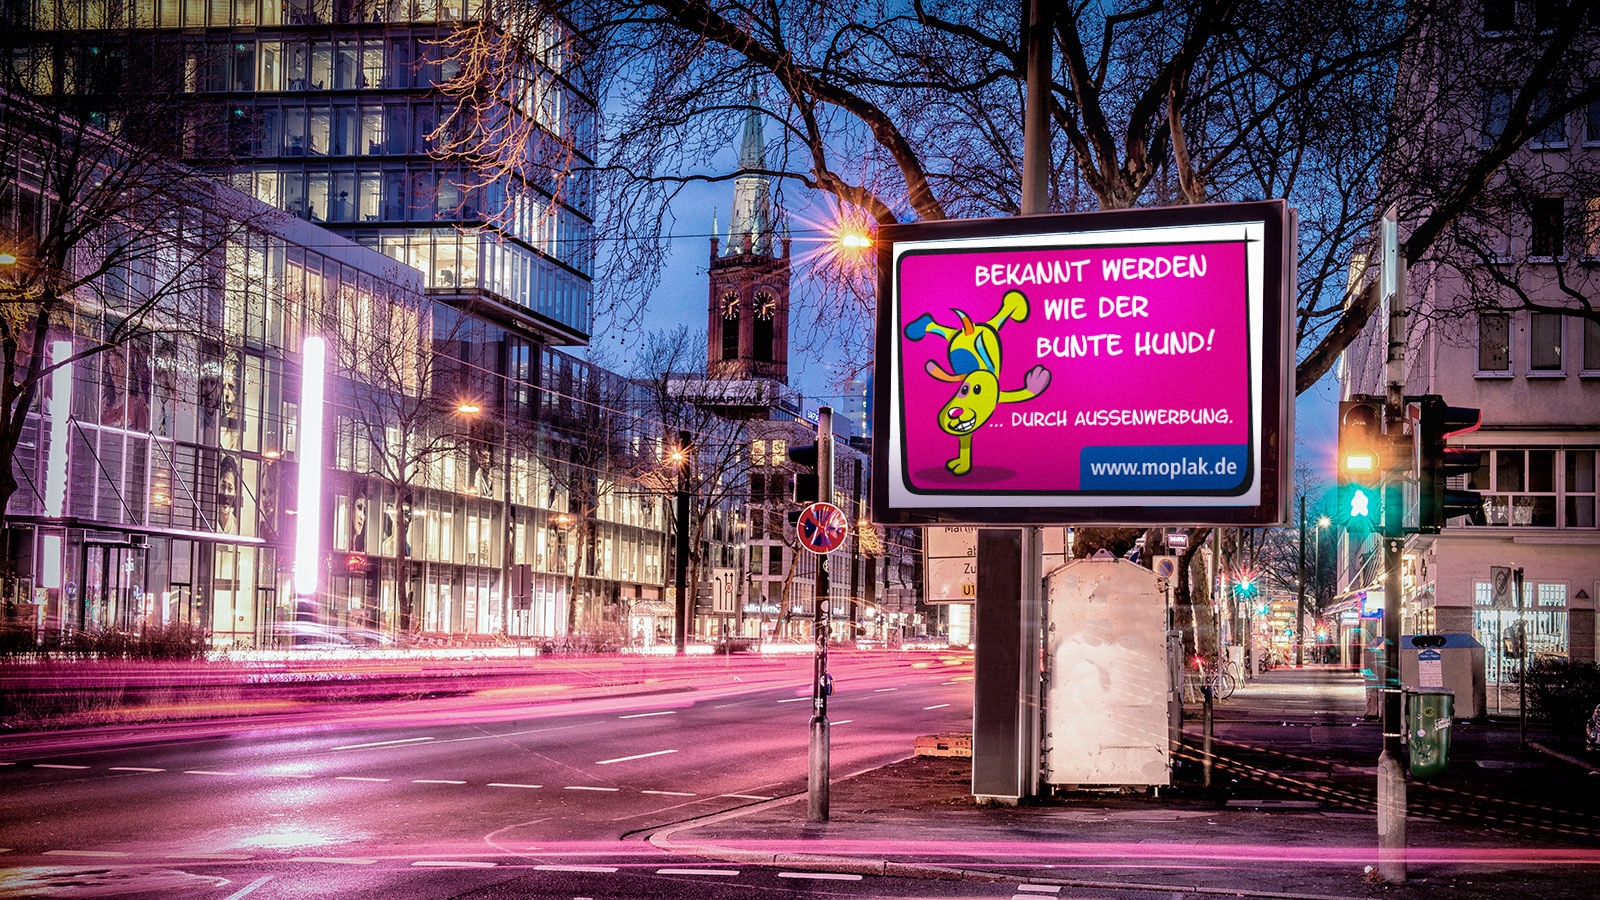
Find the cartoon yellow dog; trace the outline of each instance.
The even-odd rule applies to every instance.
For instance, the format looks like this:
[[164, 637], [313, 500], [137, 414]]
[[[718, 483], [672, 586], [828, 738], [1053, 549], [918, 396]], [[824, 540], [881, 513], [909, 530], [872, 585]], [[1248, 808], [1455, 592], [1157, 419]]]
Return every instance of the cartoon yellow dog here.
[[971, 469], [971, 440], [973, 432], [989, 420], [999, 404], [1024, 401], [1042, 394], [1051, 382], [1051, 372], [1040, 364], [1026, 372], [1023, 388], [1015, 390], [1001, 390], [999, 384], [1001, 369], [1001, 346], [998, 331], [1008, 321], [1026, 321], [1029, 311], [1027, 298], [1019, 290], [1005, 292], [999, 311], [986, 322], [977, 325], [960, 309], [952, 310], [959, 319], [960, 328], [941, 325], [928, 312], [905, 327], [905, 335], [912, 340], [920, 340], [931, 332], [944, 338], [948, 344], [948, 372], [935, 360], [928, 360], [924, 369], [934, 378], [946, 382], [960, 382], [960, 387], [939, 413], [939, 428], [958, 437], [959, 453], [945, 465], [956, 476], [966, 475]]

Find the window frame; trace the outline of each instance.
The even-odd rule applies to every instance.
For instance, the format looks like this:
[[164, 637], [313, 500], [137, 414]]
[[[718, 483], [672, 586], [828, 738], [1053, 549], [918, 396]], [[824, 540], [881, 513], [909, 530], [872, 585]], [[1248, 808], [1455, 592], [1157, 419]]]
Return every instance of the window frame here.
[[[1600, 323], [1588, 318], [1582, 318], [1582, 327], [1579, 338], [1580, 343], [1578, 361], [1580, 377], [1600, 377]], [[1595, 365], [1590, 365], [1591, 360]]]
[[[1514, 376], [1514, 360], [1512, 352], [1511, 329], [1510, 325], [1511, 319], [1509, 312], [1480, 311], [1478, 315], [1476, 344], [1477, 348], [1475, 378], [1509, 378]], [[1504, 324], [1503, 352], [1505, 359], [1504, 368], [1484, 368], [1484, 326], [1486, 319], [1500, 319]]]
[[[1566, 376], [1565, 316], [1553, 312], [1531, 311], [1528, 316], [1527, 338], [1528, 354], [1527, 377], [1532, 378], [1560, 378]], [[1556, 362], [1553, 367], [1536, 365], [1537, 348], [1534, 323], [1553, 319], [1557, 329]]]
[[[1567, 447], [1534, 444], [1530, 445], [1476, 448], [1482, 455], [1479, 469], [1470, 475], [1462, 476], [1459, 482], [1452, 480], [1451, 487], [1464, 487], [1478, 492], [1484, 497], [1486, 521], [1485, 525], [1472, 525], [1469, 521], [1465, 527], [1484, 528], [1518, 528], [1552, 530], [1593, 531], [1600, 526], [1600, 519], [1593, 524], [1572, 524], [1567, 514], [1568, 498], [1589, 497], [1591, 503], [1597, 502], [1596, 490], [1584, 491], [1569, 489], [1567, 475], [1569, 455], [1576, 453], [1596, 454], [1595, 447]], [[1531, 524], [1532, 513], [1528, 513], [1529, 523], [1517, 523], [1518, 498], [1547, 498], [1551, 499], [1553, 507], [1552, 524]], [[1501, 454], [1520, 454], [1520, 483], [1515, 490], [1502, 489], [1500, 484]], [[1533, 471], [1531, 467], [1533, 454], [1551, 453], [1550, 490], [1532, 490]], [[1496, 522], [1494, 498], [1502, 498], [1504, 518]], [[1525, 499], [1519, 506], [1534, 510], [1535, 499]]]
[[[1533, 198], [1528, 207], [1529, 225], [1527, 254], [1529, 261], [1550, 263], [1563, 261], [1566, 256], [1567, 218], [1565, 196], [1543, 196]], [[1554, 223], [1553, 234], [1541, 235], [1541, 223]], [[1542, 249], [1552, 249], [1554, 253], [1541, 253]], [[1548, 216], [1551, 212], [1555, 213], [1554, 217]]]

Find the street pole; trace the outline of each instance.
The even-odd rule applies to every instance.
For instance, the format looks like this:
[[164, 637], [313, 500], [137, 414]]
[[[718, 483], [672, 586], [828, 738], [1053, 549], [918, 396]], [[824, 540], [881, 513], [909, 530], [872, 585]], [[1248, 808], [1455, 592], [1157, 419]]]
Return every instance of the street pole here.
[[[1401, 634], [1401, 569], [1404, 539], [1402, 494], [1393, 477], [1395, 466], [1385, 463], [1382, 537], [1384, 576], [1382, 715], [1383, 747], [1378, 764], [1378, 798], [1379, 880], [1389, 883], [1403, 883], [1407, 877], [1405, 860], [1407, 805], [1405, 774], [1401, 761], [1402, 694], [1399, 669], [1399, 645]], [[1385, 425], [1397, 428], [1404, 417], [1404, 357], [1406, 346], [1406, 275], [1404, 258], [1399, 252], [1397, 212], [1392, 206], [1382, 219], [1384, 293], [1390, 298], [1386, 367], [1386, 384]]]
[[849, 514], [853, 519], [851, 526], [855, 531], [851, 539], [851, 550], [850, 595], [848, 600], [849, 618], [849, 632], [847, 637], [851, 647], [856, 644], [859, 611], [858, 602], [860, 595], [860, 545], [861, 535], [857, 527], [861, 518], [863, 469], [862, 461], [858, 456], [853, 462], [853, 481], [852, 504]]
[[1021, 212], [1024, 216], [1049, 212], [1050, 135], [1049, 107], [1053, 42], [1052, 21], [1055, 5], [1041, 0], [1024, 0], [1024, 32], [1027, 49], [1024, 121], [1024, 151], [1022, 181]]
[[1518, 612], [1518, 622], [1517, 626], [1519, 657], [1519, 735], [1521, 749], [1527, 749], [1527, 683], [1526, 679], [1528, 650], [1527, 646], [1525, 601], [1524, 596], [1524, 569], [1517, 566], [1513, 571], [1514, 587]]
[[[808, 803], [807, 822], [824, 824], [829, 818], [830, 733], [827, 712], [828, 687], [827, 654], [831, 587], [829, 581], [827, 554], [815, 554], [817, 569], [814, 599], [814, 631], [815, 647], [813, 697], [813, 714], [809, 723], [808, 760]], [[832, 409], [823, 406], [818, 413], [816, 469], [819, 501], [832, 503], [833, 493]]]
[[1297, 578], [1298, 584], [1295, 626], [1295, 667], [1304, 667], [1305, 596], [1305, 572], [1304, 534], [1306, 526], [1306, 497], [1302, 494], [1299, 505], [1298, 560]]
[[[503, 470], [503, 488], [502, 521], [505, 529], [501, 557], [501, 618], [502, 634], [508, 639], [512, 638], [511, 620], [514, 608], [512, 597], [511, 560], [514, 550], [514, 514], [511, 498], [512, 475], [509, 453], [509, 386], [502, 388], [501, 411], [501, 463]], [[520, 641], [517, 646], [520, 656]]]
[[676, 500], [676, 541], [675, 564], [676, 616], [675, 651], [678, 656], [686, 655], [686, 642], [692, 607], [687, 596], [687, 570], [689, 550], [689, 530], [688, 525], [689, 509], [688, 472], [690, 458], [688, 454], [689, 432], [680, 429], [678, 449], [679, 455]]

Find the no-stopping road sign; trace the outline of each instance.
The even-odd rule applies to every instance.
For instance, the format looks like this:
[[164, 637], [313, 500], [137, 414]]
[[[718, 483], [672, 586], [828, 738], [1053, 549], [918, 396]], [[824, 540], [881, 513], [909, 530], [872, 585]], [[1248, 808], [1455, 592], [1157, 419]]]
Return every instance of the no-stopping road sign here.
[[813, 552], [826, 554], [842, 546], [848, 534], [848, 521], [842, 510], [833, 504], [825, 502], [815, 502], [802, 509], [796, 524], [798, 539], [802, 545]]

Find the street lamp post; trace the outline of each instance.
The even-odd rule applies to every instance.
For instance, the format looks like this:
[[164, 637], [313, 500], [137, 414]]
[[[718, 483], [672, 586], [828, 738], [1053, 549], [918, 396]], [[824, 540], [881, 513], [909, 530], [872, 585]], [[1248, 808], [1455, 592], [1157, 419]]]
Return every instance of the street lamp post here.
[[1306, 527], [1306, 499], [1303, 493], [1300, 498], [1298, 544], [1298, 577], [1295, 628], [1295, 667], [1303, 667], [1304, 659], [1305, 606], [1306, 597], [1305, 584], [1305, 570], [1304, 535]]
[[687, 633], [691, 618], [692, 607], [687, 596], [687, 569], [689, 550], [689, 492], [688, 488], [689, 434], [686, 430], [679, 430], [679, 445], [672, 456], [678, 467], [676, 494], [676, 543], [675, 562], [676, 616], [675, 653], [681, 656], [687, 653]]

